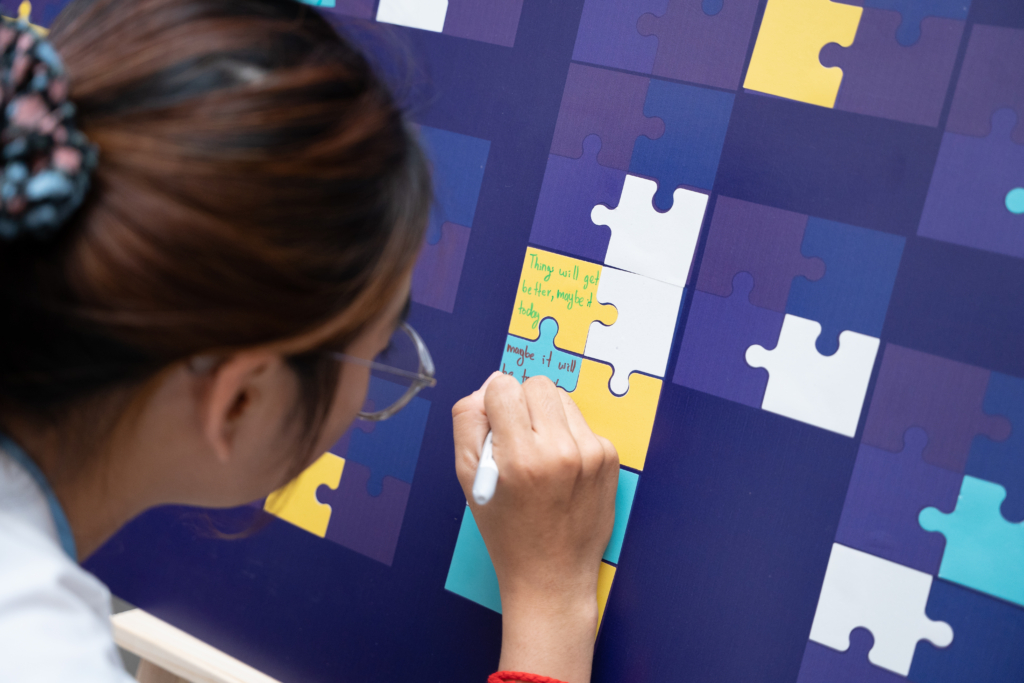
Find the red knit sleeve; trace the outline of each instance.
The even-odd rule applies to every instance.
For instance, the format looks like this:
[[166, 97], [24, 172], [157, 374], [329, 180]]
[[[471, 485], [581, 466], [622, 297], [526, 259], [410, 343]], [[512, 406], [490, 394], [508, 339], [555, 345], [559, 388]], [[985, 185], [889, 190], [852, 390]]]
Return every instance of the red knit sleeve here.
[[553, 678], [523, 672], [501, 671], [490, 675], [487, 683], [564, 683]]

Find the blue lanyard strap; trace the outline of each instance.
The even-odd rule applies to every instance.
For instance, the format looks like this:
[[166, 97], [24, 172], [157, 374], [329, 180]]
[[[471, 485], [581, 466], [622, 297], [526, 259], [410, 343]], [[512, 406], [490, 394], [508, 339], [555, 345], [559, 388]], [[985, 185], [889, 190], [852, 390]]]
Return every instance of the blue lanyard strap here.
[[43, 473], [38, 466], [18, 444], [4, 434], [0, 433], [0, 447], [30, 474], [45, 495], [63, 549], [74, 562], [78, 563], [75, 541], [67, 518], [55, 494]]

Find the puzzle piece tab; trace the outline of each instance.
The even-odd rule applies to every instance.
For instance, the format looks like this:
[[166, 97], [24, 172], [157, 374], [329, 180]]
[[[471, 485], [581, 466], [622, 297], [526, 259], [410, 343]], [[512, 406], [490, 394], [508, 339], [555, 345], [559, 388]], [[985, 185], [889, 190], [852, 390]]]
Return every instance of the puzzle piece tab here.
[[867, 657], [871, 663], [904, 676], [908, 674], [918, 640], [927, 640], [940, 647], [948, 646], [953, 640], [953, 630], [947, 623], [930, 620], [924, 613], [932, 583], [932, 576], [845, 546], [834, 543], [811, 629], [809, 640], [843, 652], [850, 647], [850, 632], [857, 627], [867, 628], [874, 637], [874, 644]]
[[413, 301], [445, 311], [449, 313], [453, 312], [471, 231], [468, 227], [446, 222], [441, 227], [441, 239], [435, 244], [425, 243], [421, 251], [413, 272], [411, 288], [411, 297]]
[[377, 21], [426, 30], [440, 33], [443, 29], [448, 8], [449, 0], [380, 0], [376, 17]]
[[972, 27], [968, 47], [961, 68], [953, 101], [946, 125], [946, 132], [985, 138], [990, 134], [993, 114], [1000, 109], [1009, 108], [1015, 111], [1017, 122], [1009, 137], [1017, 145], [1024, 145], [1024, 30], [976, 24]]
[[527, 248], [508, 334], [530, 340], [538, 340], [541, 320], [550, 317], [557, 321], [559, 329], [554, 343], [558, 348], [574, 353], [583, 354], [592, 321], [599, 321], [605, 325], [612, 325], [618, 317], [614, 306], [600, 304], [597, 295], [603, 273], [603, 266], [534, 248]]
[[521, 383], [531, 376], [540, 375], [548, 377], [558, 386], [570, 392], [576, 388], [581, 366], [582, 358], [557, 349], [553, 343], [558, 330], [558, 324], [554, 319], [546, 318], [541, 322], [539, 340], [531, 341], [508, 335], [501, 363], [501, 371], [505, 374], [513, 376]]
[[823, 46], [833, 42], [847, 48], [853, 43], [862, 12], [861, 8], [824, 0], [769, 0], [764, 13], [744, 84], [747, 89], [830, 108], [834, 106], [843, 75], [839, 68], [825, 68], [818, 59]]
[[965, 475], [956, 507], [951, 515], [932, 507], [922, 510], [919, 516], [920, 526], [927, 531], [938, 532], [945, 536], [946, 544], [939, 572], [939, 577], [1019, 605], [1024, 607], [1024, 523], [1011, 523], [1001, 516], [1000, 507], [1006, 496], [1006, 490], [1000, 485]]
[[808, 216], [719, 195], [717, 199], [702, 259], [697, 289], [721, 297], [729, 297], [733, 291], [733, 280], [738, 273], [745, 272], [753, 276], [752, 289], [749, 293], [750, 305], [784, 314], [793, 278], [800, 274], [808, 281], [818, 280], [825, 274], [825, 264], [819, 257], [808, 258], [801, 253]]
[[1024, 380], [997, 373], [991, 373], [983, 405], [984, 412], [1007, 417], [1012, 425], [1008, 439], [998, 442], [984, 435], [974, 438], [965, 469], [966, 474], [1002, 485], [1009, 493], [1001, 508], [1003, 516], [1012, 522], [1024, 521]]
[[622, 186], [621, 196], [615, 209], [600, 205], [593, 207], [591, 217], [595, 226], [610, 226], [612, 233], [604, 260], [606, 265], [681, 287], [685, 286], [692, 263], [708, 199], [706, 194], [680, 188], [674, 191], [672, 209], [664, 214], [655, 209], [653, 202], [659, 184], [648, 179], [627, 175]]
[[325, 536], [332, 514], [331, 506], [320, 502], [317, 497], [317, 490], [322, 486], [328, 489], [337, 489], [341, 480], [346, 460], [328, 451], [321, 456], [288, 484], [270, 494], [264, 504], [264, 510], [321, 538]]
[[880, 340], [850, 330], [839, 334], [839, 349], [834, 355], [826, 357], [819, 354], [815, 346], [821, 331], [821, 324], [788, 313], [784, 319], [777, 346], [769, 351], [760, 346], [751, 346], [746, 353], [746, 361], [751, 367], [768, 369], [769, 379], [761, 407], [765, 410], [850, 437], [855, 435]]
[[618, 312], [615, 324], [608, 326], [599, 322], [591, 323], [584, 353], [587, 357], [610, 363], [615, 369], [611, 382], [611, 391], [619, 395], [625, 394], [631, 385], [631, 373], [640, 372], [657, 377], [664, 377], [684, 288], [616, 269], [605, 267], [602, 272], [596, 299], [603, 304], [613, 304]]
[[381, 495], [371, 496], [367, 491], [372, 474], [371, 469], [352, 461], [346, 463], [339, 485], [335, 488], [320, 486], [317, 490], [317, 497], [320, 502], [330, 506], [330, 521], [326, 528], [325, 538], [385, 564], [391, 566], [398, 541], [411, 488], [411, 484], [389, 477], [383, 478]]
[[625, 171], [630, 170], [630, 161], [637, 137], [660, 138], [665, 131], [665, 122], [658, 118], [650, 118], [644, 113], [650, 79], [629, 74], [571, 63], [569, 69], [550, 153], [577, 159], [583, 155], [583, 140], [591, 135], [598, 135], [602, 144], [598, 157], [599, 164]]

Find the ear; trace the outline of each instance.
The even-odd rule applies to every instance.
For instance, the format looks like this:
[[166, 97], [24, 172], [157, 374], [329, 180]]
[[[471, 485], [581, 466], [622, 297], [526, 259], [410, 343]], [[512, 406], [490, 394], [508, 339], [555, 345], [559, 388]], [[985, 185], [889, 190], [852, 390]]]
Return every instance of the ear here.
[[229, 357], [210, 370], [206, 388], [206, 399], [203, 403], [200, 417], [203, 434], [220, 463], [228, 463], [234, 456], [243, 424], [260, 424], [269, 407], [267, 403], [275, 393], [273, 384], [280, 380], [280, 373], [284, 364], [280, 355], [263, 351], [243, 351]]

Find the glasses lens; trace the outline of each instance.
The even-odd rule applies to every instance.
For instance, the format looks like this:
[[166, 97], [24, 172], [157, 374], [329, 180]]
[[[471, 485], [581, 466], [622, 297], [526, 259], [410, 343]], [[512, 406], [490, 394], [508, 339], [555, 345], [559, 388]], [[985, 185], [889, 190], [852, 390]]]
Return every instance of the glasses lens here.
[[374, 358], [374, 362], [383, 366], [406, 373], [410, 376], [375, 368], [371, 370], [371, 378], [366, 401], [363, 407], [364, 412], [378, 412], [386, 409], [402, 398], [413, 383], [420, 370], [419, 356], [415, 343], [411, 337], [400, 328], [394, 332], [388, 345], [378, 356]]

